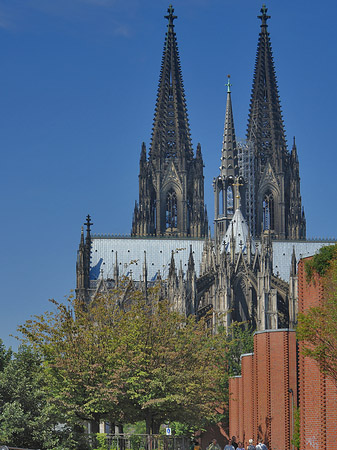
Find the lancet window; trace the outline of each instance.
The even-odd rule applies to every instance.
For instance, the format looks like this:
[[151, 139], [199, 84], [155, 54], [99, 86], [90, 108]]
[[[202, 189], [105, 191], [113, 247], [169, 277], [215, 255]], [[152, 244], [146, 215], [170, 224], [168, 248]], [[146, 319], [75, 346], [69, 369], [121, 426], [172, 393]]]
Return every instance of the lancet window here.
[[233, 189], [230, 185], [227, 189], [227, 214], [234, 214], [234, 200]]
[[170, 229], [172, 230], [177, 228], [177, 197], [175, 191], [172, 189], [170, 189], [167, 194], [166, 201], [166, 229]]
[[265, 194], [263, 201], [263, 229], [266, 230], [273, 230], [274, 228], [274, 199], [272, 194], [270, 191]]

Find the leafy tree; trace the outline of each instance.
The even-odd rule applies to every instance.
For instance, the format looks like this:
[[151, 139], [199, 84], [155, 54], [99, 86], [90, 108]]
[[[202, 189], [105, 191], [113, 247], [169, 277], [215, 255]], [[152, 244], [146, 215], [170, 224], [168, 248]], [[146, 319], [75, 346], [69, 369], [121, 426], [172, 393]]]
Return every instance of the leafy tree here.
[[64, 419], [49, 402], [45, 389], [45, 384], [43, 378], [43, 370], [39, 356], [28, 347], [22, 345], [0, 374], [0, 441], [11, 446], [47, 449], [56, 448], [61, 443], [66, 443], [68, 448], [79, 448], [72, 440], [72, 430], [68, 427], [60, 426], [60, 420]]
[[[312, 358], [317, 361], [322, 372], [330, 376], [337, 385], [337, 282], [337, 245], [323, 248], [310, 262], [310, 269], [322, 276], [319, 278], [323, 288], [323, 301], [321, 305], [310, 308], [305, 314], [299, 314], [299, 323], [297, 333], [299, 340], [303, 341], [303, 354]], [[314, 274], [312, 273], [312, 279], [314, 283]]]
[[337, 244], [330, 246], [324, 246], [310, 259], [305, 263], [305, 270], [306, 274], [307, 282], [311, 282], [314, 281], [314, 274], [317, 274], [322, 277], [324, 277], [330, 266], [330, 261], [337, 256]]
[[6, 350], [5, 345], [4, 345], [2, 340], [0, 338], [0, 372], [2, 372], [10, 361], [12, 356], [12, 350], [10, 349]]
[[238, 322], [234, 322], [230, 326], [227, 334], [225, 329], [219, 329], [220, 336], [223, 336], [224, 343], [223, 345], [227, 347], [227, 361], [228, 359], [227, 370], [228, 376], [234, 376], [241, 375], [241, 354], [252, 353], [254, 350], [253, 331], [252, 328], [245, 323]]
[[121, 300], [126, 298], [126, 290], [117, 290], [111, 294], [97, 297], [95, 301], [85, 304], [71, 297], [65, 305], [53, 301], [56, 310], [37, 317], [20, 327], [20, 331], [43, 354], [50, 393], [57, 404], [74, 412], [78, 417], [97, 420], [104, 418], [112, 422], [131, 423], [141, 420], [146, 420], [147, 432], [158, 432], [160, 424], [168, 420], [197, 425], [216, 420], [215, 407], [226, 401], [227, 392], [223, 388], [223, 374], [226, 367], [227, 347], [223, 345], [223, 340], [209, 334], [203, 322], [197, 323], [193, 317], [187, 319], [172, 309], [166, 300], [159, 301], [156, 290], [149, 293], [150, 301], [146, 302], [140, 292], [128, 293], [129, 302], [127, 307], [121, 308]]

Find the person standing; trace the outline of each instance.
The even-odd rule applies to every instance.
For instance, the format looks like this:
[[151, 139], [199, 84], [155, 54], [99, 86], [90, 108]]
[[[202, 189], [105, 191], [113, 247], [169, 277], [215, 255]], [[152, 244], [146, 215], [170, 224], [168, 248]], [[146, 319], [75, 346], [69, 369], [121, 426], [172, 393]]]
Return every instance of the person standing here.
[[253, 439], [249, 439], [249, 444], [247, 448], [247, 450], [255, 450], [255, 446], [253, 444]]
[[231, 443], [235, 450], [237, 450], [238, 446], [238, 445], [236, 441], [236, 436], [233, 436], [231, 440]]
[[239, 442], [238, 445], [237, 450], [245, 450], [245, 449], [242, 442]]
[[224, 448], [224, 450], [235, 450], [235, 448], [232, 444], [232, 442], [229, 442]]
[[258, 440], [258, 445], [256, 446], [256, 450], [268, 450], [267, 446], [265, 445], [261, 439]]
[[196, 450], [201, 450], [201, 447], [198, 441], [196, 440], [194, 440], [193, 445], [194, 443], [193, 449]]
[[221, 450], [221, 448], [217, 442], [217, 440], [215, 439], [213, 439], [209, 446], [208, 445], [207, 450]]

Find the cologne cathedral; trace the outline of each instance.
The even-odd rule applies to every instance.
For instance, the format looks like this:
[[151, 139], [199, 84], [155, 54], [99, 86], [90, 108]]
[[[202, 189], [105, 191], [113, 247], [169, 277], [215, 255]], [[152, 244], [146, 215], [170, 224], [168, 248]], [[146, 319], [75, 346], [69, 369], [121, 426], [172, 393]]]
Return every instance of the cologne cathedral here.
[[127, 277], [130, 285], [146, 294], [148, 287], [158, 284], [163, 295], [170, 300], [172, 307], [186, 314], [207, 315], [212, 326], [222, 325], [227, 326], [233, 321], [245, 321], [257, 330], [295, 328], [297, 317], [297, 259], [314, 254], [326, 242], [306, 241], [306, 222], [301, 202], [299, 164], [295, 140], [290, 151], [287, 146], [268, 26], [267, 8], [263, 5], [259, 18], [260, 26], [248, 119], [246, 141], [237, 142], [235, 134], [230, 78], [227, 84], [227, 99], [222, 148], [220, 153], [220, 173], [214, 175], [213, 185], [215, 205], [214, 238], [209, 232], [206, 207], [204, 203], [204, 165], [200, 143], [194, 152], [192, 145], [176, 35], [174, 10], [171, 5], [166, 16], [167, 24], [151, 141], [148, 152], [145, 143], [141, 145], [139, 179], [139, 198], [134, 207], [131, 236], [112, 236], [92, 234], [90, 216], [86, 222], [86, 236], [82, 228], [77, 260], [77, 296], [87, 301], [119, 285], [122, 278]]

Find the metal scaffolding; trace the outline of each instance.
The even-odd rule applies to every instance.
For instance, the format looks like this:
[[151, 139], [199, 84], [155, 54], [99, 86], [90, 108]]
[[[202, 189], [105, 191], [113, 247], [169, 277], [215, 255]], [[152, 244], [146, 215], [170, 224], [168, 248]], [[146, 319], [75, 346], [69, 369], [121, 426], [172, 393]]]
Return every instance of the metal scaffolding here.
[[245, 193], [246, 191], [245, 200], [246, 219], [250, 229], [251, 233], [254, 237], [256, 233], [256, 222], [255, 183], [255, 168], [254, 145], [252, 141], [245, 140], [241, 140], [237, 142], [239, 173], [245, 180]]

